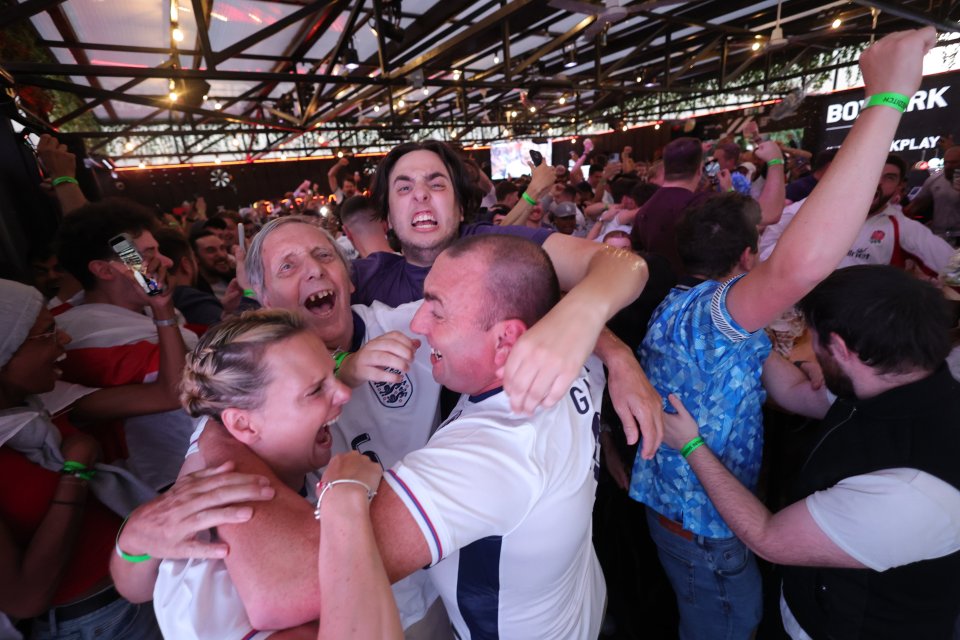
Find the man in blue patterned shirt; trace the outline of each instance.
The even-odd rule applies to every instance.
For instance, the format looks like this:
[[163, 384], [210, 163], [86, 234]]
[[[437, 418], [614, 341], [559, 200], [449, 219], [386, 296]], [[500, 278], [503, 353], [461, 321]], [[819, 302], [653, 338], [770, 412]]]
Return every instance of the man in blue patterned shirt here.
[[[762, 330], [834, 270], [852, 244], [865, 219], [900, 116], [878, 93], [912, 94], [920, 76], [920, 56], [906, 58], [888, 56], [889, 50], [875, 47], [860, 56], [868, 96], [877, 95], [878, 108], [865, 108], [827, 172], [808, 198], [769, 259], [756, 265], [757, 204], [735, 192], [714, 198], [686, 216], [677, 233], [678, 245], [688, 273], [704, 281], [691, 288], [673, 290], [656, 311], [638, 355], [651, 381], [663, 397], [674, 392], [693, 413], [710, 448], [743, 484], [755, 487], [762, 449], [761, 406], [768, 392], [792, 411], [822, 415], [827, 409], [826, 397], [815, 395], [782, 358], [769, 357], [770, 345]], [[651, 462], [638, 458], [632, 474], [630, 496], [648, 506], [648, 522], [662, 562], [676, 593], [681, 616], [680, 638], [747, 638], [760, 620], [760, 580], [754, 561], [742, 543], [734, 537], [678, 451], [663, 445]], [[782, 171], [782, 158], [774, 142], [764, 142], [754, 152], [770, 171]], [[888, 74], [883, 69], [910, 66], [910, 73]]]

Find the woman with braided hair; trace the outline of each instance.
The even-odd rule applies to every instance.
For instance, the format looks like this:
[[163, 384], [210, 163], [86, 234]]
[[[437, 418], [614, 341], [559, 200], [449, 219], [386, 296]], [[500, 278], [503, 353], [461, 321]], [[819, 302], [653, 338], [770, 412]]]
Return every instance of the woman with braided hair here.
[[[259, 456], [281, 481], [306, 496], [305, 475], [326, 466], [318, 491], [317, 516], [323, 518], [318, 578], [323, 597], [321, 621], [286, 630], [257, 629], [249, 620], [228, 572], [233, 557], [257, 554], [257, 548], [226, 548], [212, 528], [207, 536], [191, 536], [174, 549], [166, 523], [178, 500], [164, 497], [134, 512], [117, 541], [124, 554], [150, 554], [154, 559], [133, 565], [115, 557], [112, 569], [120, 591], [135, 601], [152, 599], [165, 637], [192, 640], [220, 638], [358, 638], [402, 638], [402, 631], [387, 577], [374, 541], [366, 506], [380, 483], [381, 467], [355, 451], [330, 459], [331, 438], [329, 428], [350, 396], [350, 390], [335, 377], [333, 361], [325, 346], [297, 313], [261, 309], [224, 322], [205, 334], [192, 354], [188, 355], [182, 383], [181, 403], [191, 416], [201, 419], [200, 432], [207, 421], [216, 421]], [[181, 476], [206, 466], [195, 435]], [[248, 516], [250, 506], [233, 507]]]

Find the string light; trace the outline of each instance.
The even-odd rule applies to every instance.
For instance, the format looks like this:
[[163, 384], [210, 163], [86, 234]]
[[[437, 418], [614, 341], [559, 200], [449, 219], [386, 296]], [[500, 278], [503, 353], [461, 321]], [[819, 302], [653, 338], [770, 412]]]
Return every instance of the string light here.
[[842, 19], [838, 17], [832, 21], [831, 26], [832, 29], [838, 29], [842, 24]]
[[184, 34], [182, 30], [178, 27], [174, 27], [171, 34], [174, 41], [178, 42], [182, 42], [184, 39]]
[[756, 41], [751, 45], [751, 50], [755, 52], [759, 50], [761, 46], [760, 42]]
[[566, 99], [564, 96], [560, 96], [559, 100], [558, 101], [560, 105], [564, 105], [566, 103]]
[[171, 91], [169, 94], [169, 100], [172, 102], [176, 102], [179, 96], [178, 95], [176, 91]]

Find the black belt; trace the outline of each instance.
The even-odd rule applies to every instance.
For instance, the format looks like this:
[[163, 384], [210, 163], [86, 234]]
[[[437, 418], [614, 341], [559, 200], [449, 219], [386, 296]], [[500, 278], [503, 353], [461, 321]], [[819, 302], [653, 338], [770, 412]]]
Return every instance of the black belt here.
[[75, 603], [52, 608], [50, 614], [42, 615], [38, 618], [42, 620], [47, 619], [51, 613], [57, 622], [63, 622], [82, 617], [100, 609], [108, 605], [121, 598], [121, 597], [112, 584], [109, 588]]

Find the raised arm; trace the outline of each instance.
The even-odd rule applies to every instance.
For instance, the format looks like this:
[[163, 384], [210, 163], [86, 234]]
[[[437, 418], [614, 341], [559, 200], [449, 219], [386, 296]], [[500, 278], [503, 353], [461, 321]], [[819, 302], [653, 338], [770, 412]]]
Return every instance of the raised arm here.
[[530, 413], [539, 405], [552, 406], [562, 397], [592, 351], [606, 323], [615, 313], [638, 297], [649, 276], [645, 260], [630, 252], [554, 232], [543, 244], [557, 272], [561, 288], [569, 292], [552, 310], [521, 337], [510, 354], [504, 369], [504, 386], [514, 410]]
[[331, 168], [327, 174], [330, 193], [336, 193], [339, 188], [339, 171], [348, 165], [349, 161], [346, 157], [339, 159]]
[[760, 226], [764, 227], [774, 224], [780, 219], [785, 203], [785, 167], [779, 146], [773, 142], [767, 141], [760, 144], [756, 149], [754, 153], [760, 161], [767, 163], [767, 176], [762, 190], [757, 199], [761, 208], [761, 219]]
[[[554, 169], [544, 162], [539, 166], [532, 168], [531, 182], [524, 193], [535, 201], [539, 200], [546, 191], [554, 184]], [[501, 226], [517, 226], [524, 225], [534, 205], [529, 202], [525, 197], [521, 197], [516, 204], [502, 221]]]
[[42, 134], [37, 145], [37, 153], [51, 179], [70, 178], [65, 181], [60, 181], [52, 187], [60, 205], [64, 216], [89, 203], [76, 181], [76, 157], [62, 144], [54, 137], [47, 134]]
[[[849, 249], [864, 221], [901, 114], [895, 109], [883, 105], [864, 109], [848, 135], [831, 166], [784, 233], [769, 259], [761, 263], [731, 288], [727, 300], [728, 310], [735, 321], [746, 330], [755, 331], [765, 326], [807, 293], [834, 269]], [[923, 56], [935, 43], [935, 30], [928, 28], [892, 34], [875, 43], [861, 55], [860, 63], [868, 96], [891, 92], [911, 96], [920, 83]]]
[[109, 420], [173, 410], [180, 406], [179, 387], [185, 362], [186, 349], [179, 326], [169, 323], [176, 320], [171, 288], [162, 296], [146, 297], [135, 283], [134, 295], [141, 295], [144, 303], [149, 304], [157, 322], [158, 345], [160, 357], [158, 376], [154, 382], [101, 389], [80, 399], [72, 409], [72, 416], [79, 421], [94, 421]]

